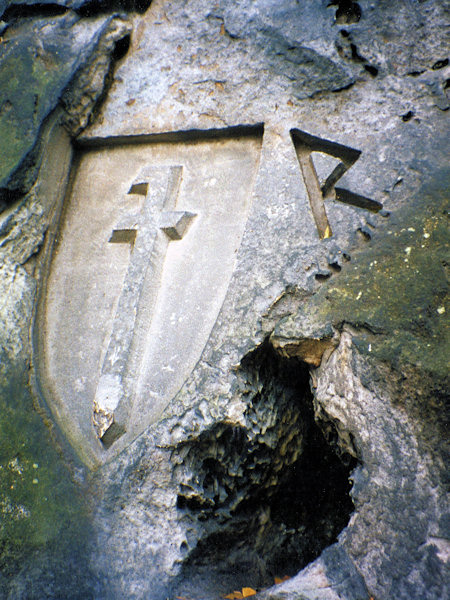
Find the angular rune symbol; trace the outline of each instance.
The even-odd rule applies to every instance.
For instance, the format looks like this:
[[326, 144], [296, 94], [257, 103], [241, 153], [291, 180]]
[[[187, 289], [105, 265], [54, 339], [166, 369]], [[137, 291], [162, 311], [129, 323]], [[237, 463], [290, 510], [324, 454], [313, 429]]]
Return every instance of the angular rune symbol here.
[[[336, 186], [340, 178], [355, 164], [362, 152], [293, 128], [287, 141], [295, 146], [283, 155], [275, 169], [283, 181], [283, 169], [293, 185], [280, 193], [283, 210], [273, 210], [272, 190], [274, 153], [272, 132], [259, 126], [178, 136], [175, 143], [146, 137], [138, 144], [111, 146], [84, 154], [79, 162], [59, 232], [57, 251], [49, 255], [47, 275], [35, 327], [45, 332], [35, 347], [41, 393], [65, 434], [87, 464], [98, 465], [116, 454], [151, 425], [155, 424], [182, 388], [203, 354], [214, 327], [222, 327], [220, 315], [238, 264], [250, 252], [260, 251], [254, 240], [255, 215], [270, 215], [267, 225], [273, 228], [289, 227], [298, 211], [297, 178], [302, 178], [320, 240], [332, 236], [325, 203], [331, 199], [377, 213], [382, 207], [380, 203]], [[262, 230], [255, 236], [268, 252]], [[295, 225], [299, 236], [303, 235], [303, 220]], [[302, 193], [301, 204], [307, 199]]]
[[[141, 309], [140, 300], [145, 287], [151, 278], [153, 286], [160, 277], [165, 254], [170, 241], [182, 239], [196, 215], [190, 212], [174, 210], [181, 180], [182, 166], [170, 167], [149, 167], [142, 171], [131, 187], [128, 193], [143, 196], [144, 202], [140, 213], [122, 220], [113, 231], [109, 243], [131, 243], [131, 257], [113, 323], [113, 327], [104, 357], [94, 402], [94, 424], [105, 446], [108, 447], [126, 431], [126, 424], [133, 399], [130, 387], [126, 382], [128, 365], [135, 329], [137, 315]], [[147, 305], [144, 310], [148, 311], [152, 309]]]
[[[374, 212], [378, 212], [382, 208], [382, 204], [374, 200], [335, 186], [337, 182], [356, 161], [360, 157], [361, 152], [350, 147], [317, 137], [297, 129], [291, 129], [291, 135], [297, 154], [300, 167], [309, 199], [311, 208], [320, 239], [325, 239], [331, 237], [332, 233], [323, 200], [334, 197], [338, 201]], [[318, 152], [330, 155], [340, 161], [321, 186], [311, 157], [312, 152]]]
[[[94, 400], [94, 426], [105, 447], [109, 448], [126, 430], [136, 393], [141, 394], [142, 390], [136, 380], [148, 361], [142, 345], [138, 348], [140, 322], [150, 323], [165, 256], [170, 241], [182, 239], [196, 214], [190, 212], [174, 210], [181, 180], [182, 166], [146, 168], [132, 184], [128, 193], [140, 196], [145, 200], [139, 214], [129, 215], [115, 227], [109, 240], [112, 243], [126, 243], [131, 245], [131, 257], [104, 356]], [[291, 134], [320, 240], [333, 236], [323, 201], [330, 198], [355, 206], [377, 212], [383, 207], [380, 203], [342, 188], [335, 187], [336, 183], [357, 160], [362, 152], [352, 148], [317, 137], [297, 129], [292, 129]], [[321, 186], [312, 157], [314, 152], [328, 155], [339, 161]], [[154, 393], [151, 389], [143, 395]]]

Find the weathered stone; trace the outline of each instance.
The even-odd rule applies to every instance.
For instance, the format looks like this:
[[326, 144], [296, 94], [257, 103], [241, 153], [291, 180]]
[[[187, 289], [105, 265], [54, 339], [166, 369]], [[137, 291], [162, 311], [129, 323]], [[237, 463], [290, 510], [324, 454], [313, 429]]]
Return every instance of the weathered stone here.
[[431, 181], [418, 189], [410, 204], [393, 213], [388, 226], [373, 233], [373, 244], [362, 253], [360, 249], [353, 254], [352, 262], [335, 281], [326, 282], [318, 292], [303, 305], [304, 313], [287, 317], [278, 323], [273, 334], [274, 339], [293, 340], [307, 332], [312, 339], [322, 332], [324, 322], [340, 330], [345, 322], [359, 330], [354, 339], [360, 352], [368, 356], [375, 356], [379, 361], [401, 367], [411, 365], [433, 378], [436, 386], [443, 385], [447, 375], [446, 300], [448, 292], [446, 272], [447, 253], [446, 244], [447, 230], [446, 197], [449, 184], [448, 173], [438, 170]]
[[[41, 159], [40, 136], [44, 124], [61, 99], [70, 113], [76, 113], [75, 104], [79, 104], [81, 98], [72, 98], [75, 92], [70, 90], [70, 85], [76, 77], [82, 80], [75, 83], [85, 104], [84, 111], [77, 110], [78, 116], [74, 124], [73, 117], [66, 122], [75, 134], [87, 123], [88, 118], [97, 100], [102, 94], [110, 67], [111, 55], [117, 42], [129, 33], [126, 23], [114, 17], [105, 17], [84, 21], [72, 13], [50, 19], [36, 19], [26, 20], [8, 28], [2, 39], [0, 61], [0, 125], [1, 139], [0, 196], [1, 208], [29, 190], [36, 178]], [[27, 81], [27, 93], [23, 94], [23, 84]]]
[[[6, 78], [1, 93], [7, 98], [3, 124], [5, 131], [2, 142], [2, 179], [21, 183], [23, 189], [32, 186], [28, 194], [12, 203], [17, 195], [9, 190], [6, 195], [10, 201], [1, 205], [0, 228], [0, 409], [0, 500], [1, 514], [0, 537], [0, 596], [6, 598], [78, 597], [87, 599], [92, 596], [92, 586], [95, 576], [90, 576], [87, 547], [89, 528], [86, 518], [89, 511], [85, 496], [82, 469], [61, 458], [61, 437], [58, 430], [36, 404], [36, 396], [29, 386], [31, 359], [30, 327], [37, 297], [36, 256], [42, 245], [52, 215], [66, 189], [72, 157], [70, 134], [86, 124], [89, 112], [103, 92], [106, 76], [111, 69], [111, 54], [117, 41], [129, 33], [129, 25], [116, 18], [100, 19], [82, 26], [76, 18], [31, 20], [9, 27], [2, 41], [2, 76]], [[89, 79], [89, 85], [70, 96], [70, 81], [75, 73], [78, 84]], [[37, 141], [37, 145], [25, 158], [21, 173], [14, 177], [15, 165]], [[39, 25], [48, 33], [48, 41], [30, 37]], [[56, 106], [63, 91], [66, 98], [66, 111]], [[49, 68], [62, 58], [56, 74]], [[17, 145], [8, 143], [9, 135], [16, 136]], [[33, 117], [28, 108], [34, 104], [38, 108]], [[33, 56], [33, 49], [43, 51]], [[42, 76], [38, 82], [36, 68]]]
[[0, 268], [0, 337], [2, 341], [0, 355], [0, 509], [1, 513], [0, 530], [0, 597], [5, 598], [42, 598], [50, 592], [56, 597], [64, 597], [67, 589], [78, 590], [72, 597], [89, 598], [91, 584], [83, 573], [89, 573], [87, 555], [88, 521], [86, 517], [88, 509], [82, 495], [79, 483], [75, 484], [55, 445], [54, 432], [42, 412], [38, 412], [28, 386], [29, 344], [27, 327], [33, 308], [36, 292], [36, 281], [22, 267], [13, 262], [3, 262]]
[[265, 600], [285, 599], [300, 600], [304, 598], [311, 598], [311, 600], [339, 600], [343, 598], [350, 600], [358, 600], [369, 597], [367, 588], [362, 577], [348, 557], [339, 545], [332, 545], [323, 552], [320, 558], [306, 568], [297, 576], [257, 596]]
[[0, 5], [0, 18], [15, 20], [24, 16], [48, 16], [51, 14], [60, 14], [67, 10], [74, 10], [86, 16], [91, 16], [100, 13], [110, 13], [117, 10], [144, 12], [150, 4], [152, 0], [1, 0]]
[[[83, 519], [79, 537], [58, 560], [53, 528], [42, 547], [45, 561], [16, 547], [17, 567], [0, 581], [5, 596], [24, 597], [28, 581], [39, 596], [61, 597], [61, 560], [74, 561], [74, 578], [63, 591], [69, 597], [120, 598], [216, 598], [249, 584], [265, 598], [324, 600], [375, 598], [439, 600], [447, 595], [448, 521], [445, 488], [446, 369], [448, 316], [444, 219], [447, 68], [443, 30], [448, 8], [442, 3], [302, 2], [154, 2], [144, 16], [133, 16], [134, 31], [128, 55], [119, 65], [97, 119], [77, 137], [74, 172], [67, 187], [71, 150], [70, 137], [87, 124], [92, 104], [84, 101], [104, 84], [91, 61], [61, 97], [61, 107], [41, 130], [46, 160], [29, 195], [5, 213], [1, 286], [9, 290], [1, 333], [5, 345], [5, 386], [12, 377], [12, 364], [21, 365], [20, 396], [32, 354], [32, 396], [43, 411], [64, 454], [72, 457], [79, 482], [64, 493], [83, 492], [93, 508], [88, 526]], [[91, 565], [86, 580], [93, 592], [77, 591], [77, 575], [84, 566], [73, 558], [80, 549]], [[6, 505], [9, 525], [29, 505], [18, 500]], [[10, 452], [0, 474], [19, 467]], [[101, 74], [107, 70], [107, 53], [100, 52]], [[274, 575], [292, 578], [273, 588]], [[32, 307], [35, 311], [30, 344], [28, 331]], [[10, 570], [11, 558], [2, 551], [2, 559]], [[64, 119], [70, 135], [57, 128]], [[35, 527], [33, 514], [23, 525]]]

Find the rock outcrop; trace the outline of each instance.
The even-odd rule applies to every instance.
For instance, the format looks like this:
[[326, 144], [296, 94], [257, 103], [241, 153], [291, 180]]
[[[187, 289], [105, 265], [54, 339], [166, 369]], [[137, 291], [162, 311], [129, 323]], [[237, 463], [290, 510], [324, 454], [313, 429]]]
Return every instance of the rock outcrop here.
[[448, 445], [448, 258], [446, 254], [448, 171], [446, 160], [449, 67], [445, 36], [449, 10], [443, 2], [278, 2], [254, 1], [128, 2], [0, 0], [0, 210], [0, 596], [7, 598], [217, 598], [249, 585], [265, 600], [442, 599], [448, 594], [449, 525], [446, 468]]

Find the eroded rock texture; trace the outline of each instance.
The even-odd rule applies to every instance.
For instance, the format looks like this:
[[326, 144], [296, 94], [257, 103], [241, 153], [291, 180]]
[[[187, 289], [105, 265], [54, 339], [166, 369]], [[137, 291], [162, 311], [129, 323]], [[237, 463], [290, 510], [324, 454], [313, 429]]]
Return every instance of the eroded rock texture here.
[[[449, 520], [446, 482], [447, 440], [448, 294], [446, 249], [448, 178], [446, 161], [449, 69], [445, 35], [449, 9], [442, 1], [352, 2], [184, 1], [124, 2], [0, 2], [0, 125], [1, 135], [0, 292], [0, 595], [5, 598], [162, 599], [180, 597], [213, 599], [250, 585], [266, 600], [440, 599], [448, 595]], [[120, 314], [121, 298], [135, 289], [130, 277], [143, 203], [148, 202], [149, 166], [181, 171], [181, 181], [164, 200], [165, 218], [151, 215], [165, 255], [152, 255], [130, 318]], [[121, 415], [121, 434], [102, 442], [92, 424], [97, 379], [104, 361], [83, 371], [87, 356], [105, 357], [108, 348], [125, 363], [120, 370], [134, 422]], [[190, 366], [170, 398], [152, 397], [145, 385], [154, 362], [148, 330], [164, 345], [173, 329], [181, 338], [191, 316], [182, 310], [193, 305], [198, 329], [211, 320], [207, 335], [181, 343]], [[210, 207], [222, 213], [226, 231], [215, 232], [194, 245]], [[52, 287], [60, 255], [74, 261], [72, 281], [67, 267], [65, 288]], [[233, 237], [233, 254], [217, 266], [213, 259], [215, 241]], [[53, 356], [45, 343], [60, 328], [75, 333]], [[132, 327], [128, 352], [114, 352], [112, 333]], [[248, 189], [236, 212], [241, 220], [232, 231], [227, 198], [236, 197]], [[207, 290], [208, 269], [222, 274], [223, 292]], [[155, 274], [171, 301], [159, 302], [151, 282]], [[185, 213], [193, 220], [185, 236], [173, 234]], [[164, 321], [164, 306], [172, 329], [151, 330], [152, 323]], [[61, 357], [68, 383], [54, 382]], [[109, 425], [119, 414], [106, 394]], [[78, 208], [95, 205], [86, 222]], [[191, 207], [194, 199], [208, 198], [208, 206]], [[87, 228], [77, 238], [72, 222]], [[274, 577], [291, 577], [274, 587]], [[83, 252], [92, 237], [94, 252]], [[249, 148], [244, 162], [237, 149]], [[95, 349], [83, 355], [83, 343]]]

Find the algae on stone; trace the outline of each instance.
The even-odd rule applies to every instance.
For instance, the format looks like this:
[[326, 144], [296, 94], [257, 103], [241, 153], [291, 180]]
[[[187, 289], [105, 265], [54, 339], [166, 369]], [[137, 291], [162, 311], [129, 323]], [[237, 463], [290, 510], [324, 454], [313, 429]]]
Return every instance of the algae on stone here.
[[325, 322], [339, 329], [346, 323], [360, 330], [355, 340], [361, 352], [393, 365], [411, 365], [444, 379], [448, 372], [448, 358], [450, 346], [448, 322], [448, 283], [445, 270], [449, 261], [447, 242], [448, 228], [446, 209], [447, 199], [446, 174], [438, 172], [431, 183], [419, 191], [410, 204], [393, 213], [385, 225], [376, 232], [372, 242], [354, 253], [351, 261], [338, 276], [327, 281], [302, 307], [300, 312], [281, 321], [275, 329], [274, 335], [284, 339], [301, 337], [307, 326], [310, 335], [313, 330], [321, 331]]

